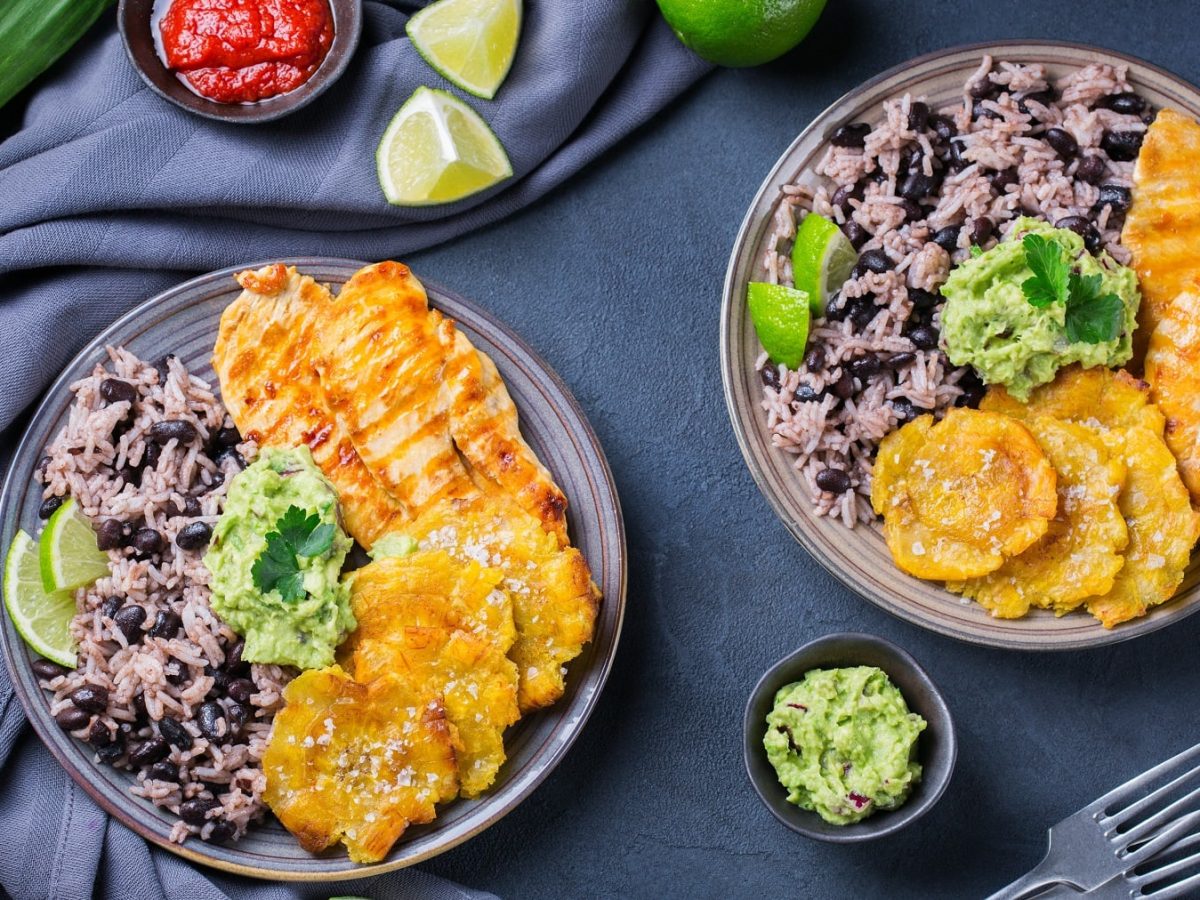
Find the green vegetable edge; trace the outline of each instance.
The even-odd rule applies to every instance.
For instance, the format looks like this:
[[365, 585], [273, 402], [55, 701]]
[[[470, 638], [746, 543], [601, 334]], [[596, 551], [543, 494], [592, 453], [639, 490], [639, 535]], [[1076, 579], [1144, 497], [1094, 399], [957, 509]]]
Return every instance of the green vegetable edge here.
[[0, 15], [0, 107], [2, 107], [54, 63], [86, 33], [105, 9], [115, 4], [115, 0], [7, 0], [4, 11]]

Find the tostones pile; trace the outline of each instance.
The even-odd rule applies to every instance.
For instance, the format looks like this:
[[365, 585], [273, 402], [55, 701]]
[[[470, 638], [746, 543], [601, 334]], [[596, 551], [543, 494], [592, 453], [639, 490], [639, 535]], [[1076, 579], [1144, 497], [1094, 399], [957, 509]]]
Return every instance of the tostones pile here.
[[1142, 615], [1172, 597], [1182, 580], [1200, 530], [1200, 521], [1164, 436], [1164, 415], [1150, 400], [1148, 386], [1123, 372], [1073, 367], [1063, 370], [1053, 383], [1036, 388], [1026, 404], [1014, 399], [1001, 387], [990, 388], [978, 411], [952, 410], [940, 424], [925, 415], [884, 439], [875, 469], [872, 502], [884, 519], [884, 533], [899, 568], [919, 577], [945, 579], [949, 589], [976, 600], [998, 618], [1020, 617], [1036, 606], [1061, 615], [1084, 605], [1107, 628]]

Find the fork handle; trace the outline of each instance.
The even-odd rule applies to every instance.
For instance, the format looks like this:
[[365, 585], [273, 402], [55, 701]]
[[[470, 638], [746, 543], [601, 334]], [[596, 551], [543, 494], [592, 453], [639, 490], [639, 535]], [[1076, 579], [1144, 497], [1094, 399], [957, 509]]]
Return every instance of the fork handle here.
[[1054, 871], [1053, 867], [1047, 864], [1050, 859], [1049, 854], [1035, 868], [1007, 886], [989, 896], [986, 900], [1024, 900], [1037, 894], [1043, 889], [1056, 885], [1065, 885], [1078, 889], [1070, 881]]

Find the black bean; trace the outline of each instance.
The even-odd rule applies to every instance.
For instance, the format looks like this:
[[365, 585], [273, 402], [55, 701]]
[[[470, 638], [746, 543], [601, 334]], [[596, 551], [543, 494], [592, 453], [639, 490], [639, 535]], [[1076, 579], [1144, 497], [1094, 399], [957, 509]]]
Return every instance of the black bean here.
[[114, 625], [119, 628], [131, 645], [141, 640], [142, 634], [142, 626], [146, 617], [145, 609], [137, 605], [128, 605], [120, 609], [113, 617]]
[[840, 187], [834, 194], [831, 200], [831, 204], [835, 207], [841, 208], [843, 212], [847, 212], [851, 209], [849, 206], [849, 200], [855, 200], [862, 201], [864, 194], [863, 184], [861, 181], [853, 185]]
[[933, 241], [949, 253], [953, 253], [958, 249], [957, 244], [961, 230], [961, 226], [955, 225], [951, 225], [938, 230], [933, 237]]
[[180, 616], [172, 610], [159, 610], [153, 625], [149, 630], [149, 636], [164, 639], [171, 639], [177, 635], [182, 625]]
[[188, 444], [196, 440], [198, 433], [195, 427], [191, 423], [184, 420], [165, 420], [156, 423], [151, 426], [148, 432], [149, 439], [160, 444], [164, 444], [171, 440], [175, 440], [182, 444]]
[[908, 335], [910, 339], [917, 348], [923, 350], [932, 350], [937, 348], [938, 344], [938, 334], [936, 330], [931, 327], [922, 325], [916, 328]]
[[172, 657], [167, 660], [164, 664], [164, 676], [168, 682], [177, 686], [184, 684], [190, 679], [190, 671], [187, 665], [180, 661]]
[[936, 136], [943, 141], [947, 141], [958, 134], [955, 122], [950, 116], [940, 114], [929, 117], [929, 123]]
[[114, 738], [108, 727], [101, 719], [97, 718], [92, 724], [87, 734], [86, 739], [88, 743], [97, 748], [106, 746], [113, 742]]
[[912, 131], [923, 131], [927, 126], [930, 119], [930, 111], [929, 107], [926, 103], [919, 101], [915, 101], [910, 104], [907, 122], [908, 129]]
[[957, 383], [963, 392], [955, 401], [955, 406], [976, 408], [982, 400], [987, 389], [974, 370], [968, 369]]
[[124, 527], [122, 521], [115, 519], [105, 519], [97, 530], [97, 545], [100, 550], [105, 551], [119, 549], [124, 545]]
[[862, 381], [864, 385], [871, 376], [879, 372], [881, 368], [880, 362], [877, 356], [871, 354], [857, 357], [848, 363], [848, 367], [852, 375]]
[[910, 364], [915, 361], [916, 357], [915, 353], [907, 351], [903, 351], [892, 354], [886, 358], [885, 365], [891, 369], [897, 369]]
[[990, 99], [999, 96], [1004, 90], [1002, 86], [985, 77], [985, 78], [975, 82], [969, 87], [968, 92], [969, 96], [975, 99]]
[[209, 473], [209, 482], [198, 481], [193, 487], [190, 492], [191, 497], [197, 497], [205, 495], [223, 484], [226, 475], [221, 471]]
[[148, 443], [145, 448], [141, 464], [143, 468], [155, 469], [161, 457], [161, 446], [156, 443]]
[[140, 689], [133, 695], [132, 702], [139, 719], [144, 720], [148, 718], [148, 711], [145, 704], [145, 699], [144, 690]]
[[68, 674], [69, 670], [65, 667], [44, 658], [40, 658], [31, 663], [31, 668], [37, 678], [43, 681], [49, 681], [60, 676]]
[[111, 596], [106, 598], [101, 606], [101, 614], [111, 620], [116, 614], [121, 607], [123, 602], [120, 597], [115, 596]]
[[240, 702], [230, 702], [227, 708], [227, 716], [231, 724], [231, 728], [236, 731], [240, 731], [240, 727], [245, 723], [250, 716], [250, 712], [247, 706]]
[[925, 290], [917, 288], [908, 288], [907, 293], [910, 301], [915, 309], [925, 311], [931, 310], [939, 303], [940, 299], [937, 295]]
[[851, 220], [841, 227], [843, 232], [856, 250], [860, 249], [870, 238], [870, 233], [856, 221]]
[[220, 740], [228, 730], [224, 709], [216, 702], [205, 702], [199, 709], [196, 716], [196, 721], [203, 735], [213, 741]]
[[937, 187], [935, 177], [919, 172], [915, 172], [907, 177], [899, 188], [899, 195], [907, 200], [918, 201], [935, 192]]
[[857, 299], [853, 302], [850, 309], [849, 316], [855, 327], [860, 330], [865, 329], [874, 319], [878, 311], [873, 297], [868, 296]]
[[229, 683], [233, 676], [227, 671], [223, 669], [219, 670], [209, 666], [205, 668], [205, 674], [209, 675], [213, 680], [213, 684], [207, 695], [207, 699], [218, 699], [225, 695]]
[[64, 709], [55, 715], [55, 721], [63, 730], [70, 731], [75, 731], [87, 726], [91, 718], [90, 714], [83, 710], [73, 706]]
[[1003, 115], [999, 112], [987, 106], [983, 100], [976, 100], [972, 106], [971, 119], [976, 120], [984, 117], [997, 120], [1003, 119]]
[[228, 694], [230, 698], [240, 703], [248, 702], [251, 696], [256, 692], [256, 688], [254, 684], [251, 680], [244, 678], [236, 678], [229, 683], [228, 688]]
[[239, 470], [246, 468], [246, 463], [244, 457], [234, 448], [229, 448], [219, 452], [214, 460], [220, 468], [225, 468], [231, 461]]
[[760, 371], [760, 377], [765, 386], [778, 390], [780, 384], [778, 371], [776, 366], [768, 361]]
[[136, 401], [138, 394], [137, 390], [131, 383], [117, 379], [109, 378], [102, 381], [99, 390], [100, 396], [106, 403], [123, 402], [132, 403]]
[[818, 401], [825, 395], [821, 392], [817, 392], [811, 385], [802, 382], [793, 393], [793, 399], [797, 402], [811, 402]]
[[1111, 206], [1114, 211], [1124, 212], [1128, 210], [1132, 201], [1130, 189], [1121, 185], [1113, 184], [1105, 184], [1100, 186], [1098, 194], [1097, 208], [1101, 208], [1105, 205]]
[[140, 485], [141, 475], [140, 469], [130, 465], [126, 465], [120, 469], [117, 473], [125, 483], [136, 486]]
[[1043, 136], [1043, 140], [1053, 149], [1062, 160], [1072, 160], [1078, 153], [1078, 144], [1074, 137], [1064, 129], [1055, 127], [1047, 130]]
[[841, 494], [848, 490], [851, 486], [851, 481], [847, 473], [841, 470], [832, 468], [825, 468], [816, 474], [815, 481], [818, 487], [822, 490], [830, 493]]
[[991, 177], [992, 188], [1000, 195], [1004, 194], [1007, 187], [1018, 183], [1019, 179], [1018, 171], [1014, 166], [997, 172]]
[[1123, 131], [1125, 132], [1105, 132], [1100, 144], [1102, 150], [1114, 161], [1131, 161], [1135, 159], [1140, 151], [1144, 134], [1140, 132]]
[[169, 373], [168, 361], [176, 358], [176, 354], [167, 354], [154, 362], [153, 365], [159, 376], [159, 384], [165, 383]]
[[39, 507], [39, 517], [42, 519], [48, 519], [62, 504], [65, 498], [60, 496], [52, 496], [43, 500]]
[[131, 746], [129, 753], [129, 762], [136, 767], [148, 766], [163, 760], [169, 755], [170, 749], [166, 740], [159, 736], [155, 736]]
[[108, 690], [102, 687], [88, 684], [78, 688], [68, 695], [73, 704], [80, 709], [92, 713], [103, 713], [107, 708], [109, 697]]
[[235, 832], [234, 826], [225, 820], [217, 819], [213, 823], [208, 835], [202, 838], [205, 841], [211, 843], [222, 843], [232, 838]]
[[855, 391], [853, 376], [847, 371], [842, 374], [837, 382], [832, 385], [831, 390], [833, 394], [842, 400], [848, 400], [853, 396]]
[[36, 465], [36, 471], [38, 475], [44, 479], [45, 473], [52, 461], [51, 457], [48, 455], [43, 455], [38, 461]]
[[1085, 247], [1092, 253], [1100, 247], [1101, 237], [1093, 222], [1084, 216], [1068, 216], [1056, 221], [1055, 227], [1069, 230], [1081, 236], [1084, 240]]
[[249, 672], [249, 664], [244, 662], [242, 658], [244, 652], [245, 644], [244, 639], [239, 638], [227, 649], [223, 668], [231, 672], [239, 674]]
[[1148, 126], [1154, 123], [1157, 117], [1157, 109], [1151, 109], [1141, 116], [1142, 123]]
[[958, 171], [965, 168], [970, 162], [963, 156], [964, 150], [963, 146], [957, 141], [951, 141], [950, 146], [946, 161], [947, 167], [952, 171]]
[[1107, 167], [1102, 157], [1095, 155], [1089, 155], [1080, 159], [1075, 172], [1075, 178], [1090, 184], [1096, 184], [1106, 175]]
[[969, 234], [971, 243], [976, 246], [982, 246], [993, 234], [995, 227], [994, 222], [989, 218], [985, 216], [972, 220], [969, 226], [970, 229]]
[[830, 138], [830, 143], [835, 146], [846, 148], [862, 148], [865, 143], [865, 139], [872, 129], [869, 123], [851, 123], [842, 126], [835, 130]]
[[97, 750], [97, 755], [101, 762], [111, 765], [115, 765], [125, 753], [125, 744], [123, 740], [117, 740]]
[[165, 715], [158, 723], [160, 733], [164, 739], [172, 745], [184, 751], [191, 749], [194, 743], [194, 739], [191, 733], [177, 720], [173, 716]]
[[150, 766], [147, 774], [150, 779], [166, 782], [178, 782], [180, 779], [180, 772], [177, 764], [168, 760], [163, 759]]
[[206, 546], [209, 542], [212, 532], [211, 526], [203, 522], [193, 522], [181, 529], [176, 538], [176, 545], [185, 550], [199, 550]]
[[905, 212], [905, 222], [914, 222], [920, 220], [924, 215], [924, 211], [916, 202], [906, 199], [902, 199], [897, 205]]
[[241, 441], [241, 436], [239, 430], [234, 426], [219, 428], [213, 436], [212, 441], [213, 447], [218, 450], [235, 448]]
[[1033, 112], [1027, 104], [1033, 102], [1045, 107], [1048, 107], [1056, 98], [1055, 92], [1051, 89], [1031, 92], [1023, 96], [1018, 102], [1018, 108], [1023, 113], [1033, 116]]
[[156, 530], [149, 528], [141, 528], [134, 533], [132, 544], [140, 554], [149, 555], [159, 552], [164, 548], [164, 541], [162, 535]]
[[827, 304], [825, 312], [825, 318], [830, 322], [840, 322], [847, 318], [850, 312], [851, 302], [848, 298], [843, 297], [839, 292], [832, 296]]
[[900, 156], [898, 162], [898, 176], [904, 176], [911, 172], [923, 170], [922, 162], [924, 158], [924, 151], [919, 145], [908, 145], [901, 150]]
[[196, 797], [181, 804], [179, 810], [179, 816], [185, 823], [198, 826], [206, 823], [208, 812], [220, 806], [219, 801], [211, 798]]
[[895, 266], [888, 256], [880, 249], [872, 249], [861, 254], [855, 266], [855, 270], [859, 272], [859, 275], [869, 272], [881, 274], [889, 271]]
[[899, 422], [903, 423], [916, 417], [917, 413], [915, 408], [911, 401], [902, 397], [893, 399], [889, 402]]
[[1111, 110], [1120, 114], [1133, 115], [1140, 115], [1145, 109], [1147, 104], [1145, 99], [1135, 92], [1121, 92], [1105, 96], [1095, 103], [1095, 107]]
[[804, 364], [807, 370], [811, 372], [815, 372], [824, 368], [826, 360], [826, 355], [824, 349], [819, 345], [815, 345], [809, 349], [804, 358]]

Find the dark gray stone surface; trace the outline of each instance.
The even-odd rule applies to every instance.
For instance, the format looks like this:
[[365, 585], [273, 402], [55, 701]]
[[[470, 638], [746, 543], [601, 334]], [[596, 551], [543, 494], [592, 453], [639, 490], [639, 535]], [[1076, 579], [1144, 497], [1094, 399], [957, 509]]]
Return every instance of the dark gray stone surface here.
[[[916, 54], [960, 43], [1011, 37], [1057, 38], [1095, 43], [1141, 56], [1194, 80], [1200, 79], [1193, 2], [1074, 2], [833, 0], [818, 30], [790, 57], [757, 70], [717, 72], [622, 148], [544, 201], [505, 223], [410, 259], [416, 270], [495, 310], [541, 352], [572, 387], [600, 435], [617, 478], [628, 526], [630, 575], [628, 615], [615, 669], [597, 712], [569, 757], [518, 811], [462, 847], [426, 864], [425, 869], [513, 898], [622, 897], [964, 897], [984, 895], [1030, 868], [1043, 852], [1045, 828], [1116, 784], [1196, 741], [1198, 616], [1135, 642], [1103, 650], [1050, 655], [1019, 654], [962, 645], [895, 620], [848, 591], [815, 564], [775, 519], [744, 467], [726, 415], [718, 371], [717, 326], [721, 282], [736, 229], [759, 183], [782, 150], [817, 112], [865, 79]], [[961, 751], [956, 776], [939, 806], [910, 831], [869, 846], [841, 847], [811, 843], [777, 825], [751, 791], [740, 758], [742, 706], [756, 678], [777, 658], [816, 635], [856, 629], [889, 637], [914, 654], [942, 687], [957, 719]]]

